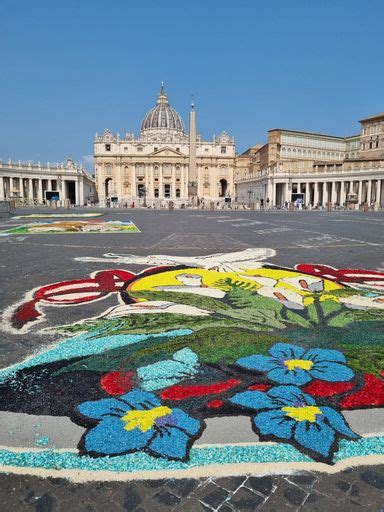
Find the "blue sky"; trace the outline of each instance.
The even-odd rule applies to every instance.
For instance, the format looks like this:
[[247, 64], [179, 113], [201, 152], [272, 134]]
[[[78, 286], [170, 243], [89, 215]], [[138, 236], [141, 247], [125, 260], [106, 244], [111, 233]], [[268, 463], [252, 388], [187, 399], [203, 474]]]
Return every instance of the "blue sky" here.
[[141, 120], [154, 103], [160, 83], [164, 79], [171, 104], [187, 120], [191, 95], [195, 96], [198, 119], [198, 131], [208, 138], [224, 129], [236, 137], [238, 151], [265, 140], [267, 130], [276, 127], [324, 132], [339, 135], [358, 133], [358, 119], [384, 111], [384, 0], [276, 0], [272, 2], [256, 0], [197, 0], [193, 1], [157, 0], [134, 1], [68, 0], [2, 0], [0, 4], [0, 42], [2, 61], [0, 77], [0, 159], [61, 161], [70, 156], [76, 160], [89, 161], [94, 133], [108, 127], [114, 132], [139, 131]]

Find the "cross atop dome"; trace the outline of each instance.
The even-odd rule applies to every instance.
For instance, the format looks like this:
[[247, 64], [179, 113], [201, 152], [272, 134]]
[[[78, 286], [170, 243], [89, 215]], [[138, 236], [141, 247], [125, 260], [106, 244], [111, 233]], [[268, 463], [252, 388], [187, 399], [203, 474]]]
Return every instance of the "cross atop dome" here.
[[168, 97], [165, 91], [164, 87], [164, 83], [162, 80], [161, 84], [161, 88], [160, 91], [158, 95], [157, 104], [169, 104]]

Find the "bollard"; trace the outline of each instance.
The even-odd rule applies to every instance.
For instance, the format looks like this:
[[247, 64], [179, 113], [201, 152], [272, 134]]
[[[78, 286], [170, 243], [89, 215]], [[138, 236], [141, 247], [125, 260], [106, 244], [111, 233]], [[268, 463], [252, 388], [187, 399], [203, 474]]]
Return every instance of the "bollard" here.
[[363, 210], [364, 212], [368, 212], [368, 203], [364, 203]]

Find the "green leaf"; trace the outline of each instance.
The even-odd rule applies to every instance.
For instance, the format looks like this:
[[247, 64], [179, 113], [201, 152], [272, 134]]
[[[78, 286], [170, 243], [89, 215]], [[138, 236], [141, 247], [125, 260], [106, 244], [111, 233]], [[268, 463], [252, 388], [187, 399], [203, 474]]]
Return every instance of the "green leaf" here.
[[311, 323], [299, 314], [293, 311], [288, 309], [286, 313], [287, 318], [289, 321], [291, 323], [299, 325], [303, 327], [309, 327]]

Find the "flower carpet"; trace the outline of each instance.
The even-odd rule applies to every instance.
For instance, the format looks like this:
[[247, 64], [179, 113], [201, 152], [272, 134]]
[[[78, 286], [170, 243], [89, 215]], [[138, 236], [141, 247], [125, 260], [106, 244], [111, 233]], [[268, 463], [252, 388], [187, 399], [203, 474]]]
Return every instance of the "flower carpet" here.
[[47, 234], [98, 233], [136, 233], [141, 232], [132, 221], [107, 221], [91, 220], [87, 221], [79, 220], [64, 220], [58, 221], [54, 221], [34, 222], [10, 228], [4, 231], [0, 232], [0, 236], [27, 234]]
[[[73, 478], [80, 474], [90, 478], [108, 474], [110, 478], [156, 477], [158, 471], [194, 475], [220, 472], [277, 471], [280, 465], [332, 471], [334, 466], [384, 461], [384, 425], [361, 425], [357, 420], [360, 412], [378, 419], [384, 403], [384, 273], [377, 271], [354, 269], [336, 269], [323, 265], [299, 264], [294, 268], [284, 268], [239, 257], [231, 260], [230, 268], [219, 262], [212, 267], [209, 258], [193, 266], [177, 261], [174, 265], [168, 264], [149, 266], [137, 274], [128, 269], [98, 271], [83, 279], [47, 284], [28, 293], [25, 298], [4, 312], [2, 329], [23, 335], [32, 330], [56, 336], [55, 342], [14, 365], [0, 370], [0, 409], [27, 425], [32, 417], [40, 418], [42, 428], [31, 428], [31, 441], [24, 446], [11, 444], [12, 435], [8, 432], [8, 444], [1, 441], [0, 462], [4, 470], [35, 471], [47, 474], [58, 472]], [[102, 300], [115, 297], [116, 303], [97, 316], [47, 328], [51, 307], [68, 307]], [[246, 421], [249, 426], [247, 441], [224, 441], [222, 432], [233, 417]], [[69, 442], [60, 445], [49, 442], [58, 418], [66, 418]]]

